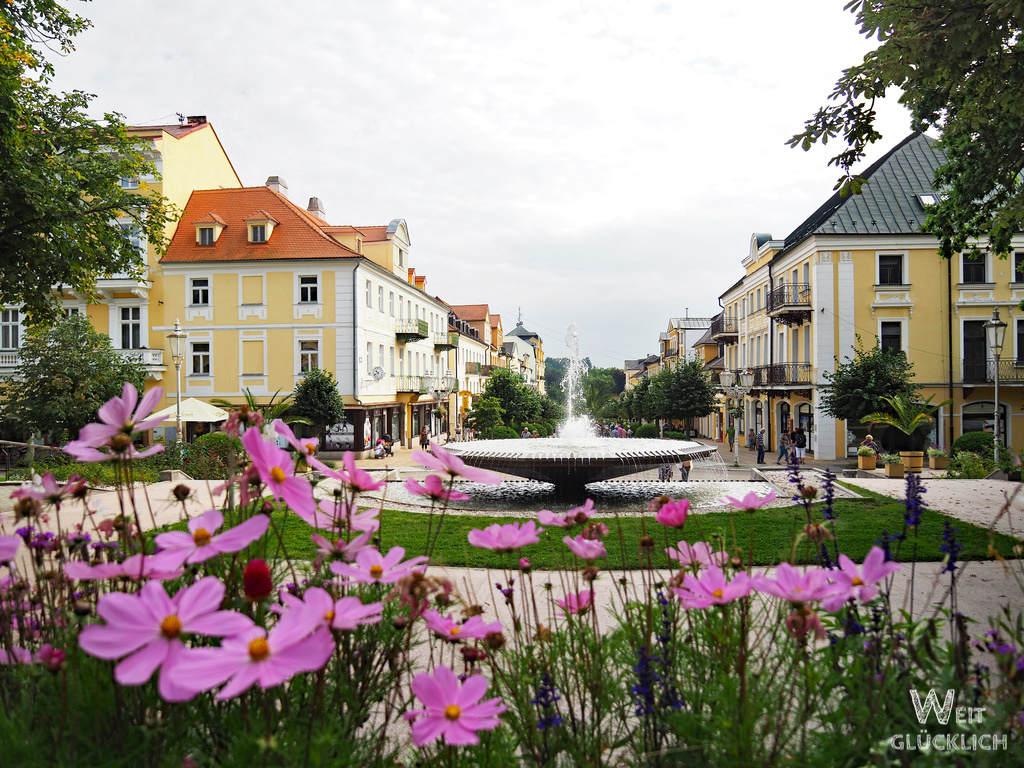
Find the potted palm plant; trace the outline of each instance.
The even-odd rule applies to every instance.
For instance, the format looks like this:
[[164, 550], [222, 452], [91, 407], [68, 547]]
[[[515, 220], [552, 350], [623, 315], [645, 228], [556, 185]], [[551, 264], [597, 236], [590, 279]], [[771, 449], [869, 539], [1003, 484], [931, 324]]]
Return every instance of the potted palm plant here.
[[929, 396], [924, 402], [917, 402], [904, 395], [898, 395], [891, 397], [885, 395], [882, 399], [889, 405], [889, 411], [876, 413], [863, 417], [860, 421], [882, 424], [893, 428], [902, 435], [899, 446], [902, 462], [908, 472], [919, 472], [923, 469], [924, 447], [927, 437], [923, 428], [932, 422], [933, 414], [943, 407], [952, 404], [953, 400], [949, 399], [937, 404], [931, 404], [934, 395]]
[[947, 469], [948, 457], [948, 452], [942, 447], [933, 446], [927, 449], [929, 460], [929, 465], [931, 469]]
[[889, 478], [904, 478], [905, 467], [902, 461], [900, 454], [882, 454], [880, 458], [883, 462], [885, 466], [885, 476]]
[[868, 446], [860, 446], [857, 451], [858, 461], [858, 468], [865, 470], [876, 470], [876, 454], [874, 450]]

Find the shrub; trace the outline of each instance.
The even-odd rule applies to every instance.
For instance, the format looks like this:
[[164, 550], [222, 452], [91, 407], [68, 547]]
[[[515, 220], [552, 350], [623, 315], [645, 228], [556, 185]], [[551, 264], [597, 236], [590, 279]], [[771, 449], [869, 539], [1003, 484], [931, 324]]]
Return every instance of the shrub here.
[[664, 436], [668, 439], [675, 440], [689, 440], [688, 435], [683, 432], [672, 431], [666, 432]]
[[493, 434], [487, 439], [516, 439], [520, 437], [521, 432], [518, 433], [510, 427], [502, 425], [495, 428]]
[[883, 464], [889, 465], [890, 464], [898, 464], [903, 463], [899, 454], [881, 454], [879, 457]]
[[955, 457], [958, 453], [966, 451], [978, 454], [983, 454], [992, 455], [994, 447], [994, 438], [992, 434], [984, 432], [970, 432], [962, 435], [955, 440], [952, 445], [951, 455]]
[[642, 424], [634, 429], [634, 436], [638, 438], [658, 438], [658, 427], [654, 424]]
[[859, 456], [875, 456], [875, 451], [871, 447], [864, 445], [858, 447], [857, 454]]
[[[114, 487], [122, 478], [118, 478], [116, 466], [112, 462], [94, 463], [80, 463], [66, 460], [66, 455], [63, 460], [59, 458], [47, 459], [34, 463], [33, 470], [39, 474], [49, 471], [57, 482], [66, 483], [72, 475], [78, 475], [91, 487]], [[159, 481], [160, 467], [153, 461], [156, 457], [133, 462], [132, 471], [133, 478], [138, 482], [152, 483]]]
[[957, 479], [980, 479], [985, 477], [993, 471], [993, 465], [992, 458], [967, 450], [962, 450], [949, 459], [946, 476]]
[[185, 472], [194, 479], [203, 479], [226, 480], [232, 466], [237, 464], [242, 451], [241, 441], [223, 432], [214, 432], [199, 436], [188, 449], [183, 466]]

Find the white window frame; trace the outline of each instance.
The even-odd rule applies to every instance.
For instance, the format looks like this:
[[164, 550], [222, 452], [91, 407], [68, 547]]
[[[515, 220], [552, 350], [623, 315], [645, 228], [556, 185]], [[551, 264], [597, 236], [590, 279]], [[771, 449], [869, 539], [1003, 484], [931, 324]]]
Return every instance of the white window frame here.
[[[267, 234], [268, 225], [265, 223], [248, 223], [248, 241], [252, 244], [259, 244], [266, 243], [268, 239]], [[259, 239], [256, 238], [259, 234]]]
[[[211, 297], [212, 293], [211, 288], [211, 279], [207, 276], [200, 277], [189, 277], [189, 306], [200, 307], [206, 307], [212, 304]], [[200, 295], [200, 299], [205, 298], [205, 300], [196, 301], [196, 297], [197, 291]], [[200, 281], [205, 281], [205, 286], [196, 285]]]
[[21, 313], [20, 308], [4, 308], [0, 310], [0, 349], [7, 350], [16, 350], [20, 348], [23, 339]]
[[368, 279], [365, 282], [365, 304], [366, 308], [372, 309], [372, 281]]
[[969, 260], [969, 253], [965, 252], [960, 254], [959, 265], [960, 274], [959, 275], [959, 282], [963, 285], [981, 285], [993, 282], [992, 279], [991, 269], [992, 263], [988, 253], [983, 251], [980, 254], [980, 260], [983, 266], [984, 276], [984, 283], [966, 283], [964, 279], [964, 266], [966, 261]]
[[208, 227], [198, 227], [198, 246], [205, 247], [213, 246], [216, 240], [213, 226]]
[[[305, 316], [309, 316], [318, 319], [322, 318], [323, 311], [322, 294], [322, 272], [305, 272], [301, 274], [293, 274], [293, 319], [297, 320]], [[317, 301], [303, 301], [303, 287], [309, 288], [308, 282], [304, 287], [302, 280], [314, 279]]]
[[[909, 273], [909, 251], [891, 250], [876, 251], [875, 256], [875, 285], [882, 289], [890, 289], [910, 285], [911, 281]], [[880, 256], [901, 256], [901, 278], [902, 282], [898, 284], [880, 284]]]
[[[208, 378], [212, 377], [212, 340], [208, 339], [201, 340], [189, 340], [188, 371], [188, 375], [193, 377]], [[196, 362], [205, 358], [206, 364], [205, 371], [196, 371]], [[206, 346], [205, 351], [196, 349], [199, 346]]]
[[[143, 322], [144, 308], [138, 305], [131, 305], [118, 307], [118, 349], [137, 350], [146, 348], [145, 339], [143, 333]], [[129, 345], [125, 345], [125, 335], [127, 329]]]
[[[298, 367], [300, 374], [305, 374], [314, 369], [320, 369], [320, 339], [297, 338], [299, 362]], [[303, 349], [304, 345], [314, 345], [310, 348]]]
[[880, 348], [882, 339], [882, 323], [898, 323], [900, 326], [900, 349], [903, 353], [908, 354], [908, 323], [906, 318], [878, 318], [876, 331], [878, 344]]

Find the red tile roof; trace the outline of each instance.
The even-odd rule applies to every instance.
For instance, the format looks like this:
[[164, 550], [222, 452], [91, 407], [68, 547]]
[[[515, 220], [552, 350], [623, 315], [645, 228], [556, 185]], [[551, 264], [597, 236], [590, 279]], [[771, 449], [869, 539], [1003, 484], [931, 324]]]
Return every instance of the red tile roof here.
[[488, 313], [488, 304], [476, 304], [474, 305], [452, 305], [453, 310], [459, 318], [468, 321], [480, 321], [484, 320]]
[[220, 224], [226, 226], [227, 223], [219, 216], [215, 213], [211, 212], [191, 222], [195, 225], [202, 224]]
[[[219, 262], [289, 259], [360, 258], [359, 254], [325, 234], [322, 221], [290, 201], [279, 193], [265, 186], [252, 188], [201, 190], [192, 193], [180, 221], [193, 221], [198, 217], [217, 216], [227, 224], [214, 246], [201, 246], [196, 243], [195, 234], [190, 228], [178, 226], [161, 261], [166, 263]], [[245, 220], [255, 210], [278, 222], [266, 243], [249, 243]]]
[[368, 241], [374, 242], [388, 240], [386, 235], [388, 227], [386, 224], [382, 226], [359, 226], [353, 228], [363, 233]]

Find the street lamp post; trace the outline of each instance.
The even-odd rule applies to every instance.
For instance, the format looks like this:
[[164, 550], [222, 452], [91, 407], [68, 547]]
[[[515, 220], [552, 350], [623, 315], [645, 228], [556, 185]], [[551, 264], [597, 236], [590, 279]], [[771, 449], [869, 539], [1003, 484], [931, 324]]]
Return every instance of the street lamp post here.
[[[742, 371], [739, 375], [739, 383], [735, 384], [736, 376], [733, 371], [725, 370], [719, 376], [721, 388], [726, 394], [740, 402], [745, 395], [752, 389], [754, 378], [753, 372], [749, 368]], [[734, 466], [740, 466], [738, 458], [739, 454], [738, 434], [734, 434]]]
[[1000, 358], [1004, 342], [1007, 324], [1000, 319], [998, 307], [993, 310], [992, 318], [985, 323], [987, 343], [993, 354], [995, 366], [994, 375], [995, 422], [994, 429], [994, 459], [997, 469], [999, 462], [999, 448], [1001, 432], [1000, 426], [999, 379], [999, 368]]
[[184, 358], [187, 333], [180, 327], [180, 321], [176, 319], [174, 331], [168, 334], [170, 349], [176, 372], [176, 442], [181, 442], [182, 425], [181, 420], [181, 396], [180, 369]]

